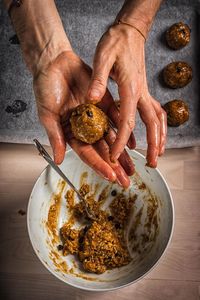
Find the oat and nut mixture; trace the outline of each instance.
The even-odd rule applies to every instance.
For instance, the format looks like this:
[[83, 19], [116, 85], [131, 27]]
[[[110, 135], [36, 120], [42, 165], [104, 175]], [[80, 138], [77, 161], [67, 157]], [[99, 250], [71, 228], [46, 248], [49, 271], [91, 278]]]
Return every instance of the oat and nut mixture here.
[[74, 109], [70, 118], [71, 128], [72, 132], [76, 139], [77, 139], [89, 144], [92, 144], [101, 139], [108, 130], [108, 119], [104, 112], [96, 106], [92, 104], [81, 104]]
[[75, 219], [83, 218], [87, 221], [87, 225], [80, 227], [82, 228], [76, 229], [72, 228], [72, 223], [68, 222], [64, 224], [60, 231], [61, 236], [63, 243], [63, 254], [65, 255], [72, 254], [77, 256], [80, 262], [82, 262], [83, 269], [89, 272], [100, 274], [110, 269], [127, 265], [131, 260], [127, 247], [124, 241], [124, 233], [125, 221], [130, 213], [134, 202], [136, 198], [134, 197], [128, 199], [122, 194], [117, 194], [113, 193], [113, 200], [110, 205], [110, 215], [108, 212], [101, 210], [101, 202], [95, 201], [94, 196], [89, 193], [89, 185], [83, 184], [80, 190], [80, 193], [87, 198], [86, 199], [90, 207], [98, 217], [96, 221], [89, 220], [85, 212], [84, 206], [81, 202], [77, 204], [72, 199], [72, 193], [68, 191], [66, 195], [67, 203]]

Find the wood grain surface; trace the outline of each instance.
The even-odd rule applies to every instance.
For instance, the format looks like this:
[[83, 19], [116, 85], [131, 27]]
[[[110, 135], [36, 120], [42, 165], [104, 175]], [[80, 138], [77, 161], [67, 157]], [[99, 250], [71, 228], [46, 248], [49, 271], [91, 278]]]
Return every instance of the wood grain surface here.
[[82, 291], [71, 287], [58, 280], [46, 270], [35, 255], [29, 240], [26, 223], [26, 216], [22, 211], [26, 212], [29, 196], [35, 181], [46, 164], [37, 154], [34, 147], [30, 145], [0, 144], [0, 299], [5, 300], [41, 300], [65, 300], [119, 300], [132, 300], [200, 300], [200, 294], [200, 148], [195, 148], [168, 150], [163, 158], [159, 158], [159, 168], [165, 177], [171, 189], [174, 199], [176, 216], [174, 233], [170, 247], [156, 268], [147, 276], [139, 282], [128, 287], [116, 291], [104, 293], [94, 293]]

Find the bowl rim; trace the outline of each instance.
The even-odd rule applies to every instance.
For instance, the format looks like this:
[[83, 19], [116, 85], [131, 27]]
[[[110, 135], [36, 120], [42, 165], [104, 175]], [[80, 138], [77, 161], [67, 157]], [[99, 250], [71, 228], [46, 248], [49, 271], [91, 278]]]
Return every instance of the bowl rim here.
[[[36, 186], [39, 181], [41, 177], [50, 166], [51, 165], [47, 165], [42, 171], [35, 182], [28, 201], [27, 208], [27, 223], [28, 235], [31, 242], [31, 244], [36, 255], [39, 259], [40, 261], [50, 273], [63, 282], [68, 285], [75, 288], [91, 292], [105, 292], [112, 291], [127, 287], [138, 282], [140, 280], [148, 275], [158, 264], [164, 256], [168, 248], [173, 236], [175, 221], [175, 212], [173, 198], [171, 192], [167, 183], [164, 177], [161, 173], [157, 167], [153, 169], [158, 173], [162, 180], [168, 192], [170, 200], [172, 212], [172, 219], [170, 235], [169, 234], [168, 240], [164, 249], [159, 257], [147, 272], [146, 272], [133, 281], [130, 282], [116, 287], [106, 288], [94, 288], [94, 289], [81, 286], [80, 285], [66, 282], [64, 278], [61, 277], [55, 272], [46, 264], [45, 263], [40, 256], [34, 244], [30, 228], [29, 219], [30, 221], [30, 208], [31, 202], [33, 198], [32, 196], [36, 187]], [[144, 159], [145, 159], [145, 156], [139, 152], [135, 150], [128, 150], [128, 152], [130, 152], [134, 153]], [[68, 149], [65, 154], [65, 158], [67, 154], [68, 153], [74, 150], [72, 149]]]

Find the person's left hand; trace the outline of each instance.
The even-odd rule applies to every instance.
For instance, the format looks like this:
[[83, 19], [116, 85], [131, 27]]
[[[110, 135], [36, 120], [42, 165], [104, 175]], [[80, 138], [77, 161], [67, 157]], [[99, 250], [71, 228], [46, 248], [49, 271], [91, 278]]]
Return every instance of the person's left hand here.
[[159, 103], [149, 93], [147, 84], [145, 67], [144, 44], [144, 39], [140, 33], [135, 29], [125, 24], [121, 24], [110, 27], [108, 31], [103, 35], [97, 47], [94, 58], [92, 79], [88, 91], [88, 97], [93, 103], [100, 101], [105, 94], [107, 82], [109, 76], [117, 82], [120, 99], [120, 117], [117, 136], [111, 150], [111, 157], [112, 161], [116, 161], [124, 149], [126, 144], [135, 125], [135, 119], [137, 108], [142, 119], [146, 126], [148, 147], [147, 152], [147, 164], [151, 167], [156, 167], [158, 155], [162, 155], [165, 149], [167, 125], [166, 118], [166, 114]]
[[[117, 181], [122, 187], [128, 187], [130, 183], [129, 176], [133, 174], [134, 170], [133, 162], [126, 151], [123, 152], [116, 163], [110, 162], [110, 147], [115, 139], [115, 132], [110, 128], [108, 134], [103, 138], [92, 145], [87, 144], [75, 139], [71, 133], [69, 123], [70, 116], [73, 109], [80, 104], [87, 102], [86, 94], [88, 85], [91, 77], [91, 68], [82, 61], [72, 50], [62, 52], [59, 56], [46, 67], [41, 70], [34, 79], [34, 89], [38, 110], [39, 117], [47, 132], [54, 154], [54, 160], [58, 165], [63, 161], [67, 142], [83, 161], [89, 165], [96, 172], [105, 179], [112, 181]], [[108, 116], [116, 126], [118, 122], [118, 112], [115, 104], [108, 90], [102, 100], [98, 105]], [[133, 147], [135, 140], [129, 139], [129, 147]]]

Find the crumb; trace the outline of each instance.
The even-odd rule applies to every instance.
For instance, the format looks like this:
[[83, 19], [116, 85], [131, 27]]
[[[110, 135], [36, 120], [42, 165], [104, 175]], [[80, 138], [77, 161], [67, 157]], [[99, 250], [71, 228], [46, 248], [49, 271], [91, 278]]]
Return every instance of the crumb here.
[[59, 244], [57, 247], [58, 251], [64, 250], [63, 249], [63, 245]]
[[22, 216], [26, 215], [26, 211], [23, 210], [23, 209], [19, 209], [21, 210], [18, 210], [18, 214]]

